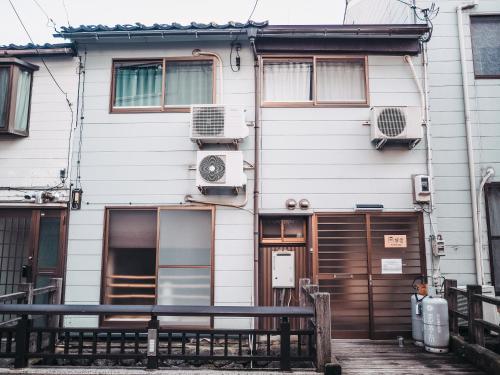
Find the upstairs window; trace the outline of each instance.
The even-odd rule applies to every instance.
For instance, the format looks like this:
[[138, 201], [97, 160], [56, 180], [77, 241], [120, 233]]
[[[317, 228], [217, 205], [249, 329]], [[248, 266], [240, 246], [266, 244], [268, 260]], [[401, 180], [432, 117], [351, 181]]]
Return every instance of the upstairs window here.
[[471, 16], [471, 33], [473, 57], [474, 70], [476, 78], [500, 78], [500, 15], [486, 15], [482, 16]]
[[189, 106], [193, 104], [214, 104], [214, 63], [212, 59], [206, 60], [194, 58], [187, 60], [171, 59], [126, 61], [118, 60], [114, 61], [113, 66], [112, 99], [111, 112], [152, 112], [175, 111], [189, 111]]
[[38, 69], [38, 67], [14, 58], [9, 58], [5, 59], [0, 59], [0, 134], [23, 136], [28, 136], [29, 132], [29, 118], [31, 94], [32, 82], [32, 75], [33, 71]]
[[368, 104], [367, 93], [367, 66], [365, 57], [302, 57], [300, 58], [264, 58], [263, 69], [263, 106], [275, 107], [286, 106], [362, 106]]

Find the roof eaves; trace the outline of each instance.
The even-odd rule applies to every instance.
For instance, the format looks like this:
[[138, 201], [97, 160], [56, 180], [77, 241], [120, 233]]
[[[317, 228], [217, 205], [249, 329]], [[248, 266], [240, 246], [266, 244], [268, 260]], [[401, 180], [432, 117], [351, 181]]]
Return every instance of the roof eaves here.
[[12, 44], [0, 46], [0, 56], [35, 56], [64, 55], [68, 55], [72, 56], [76, 55], [76, 46], [72, 43], [63, 43], [53, 44], [47, 43], [42, 45], [30, 43], [25, 45]]

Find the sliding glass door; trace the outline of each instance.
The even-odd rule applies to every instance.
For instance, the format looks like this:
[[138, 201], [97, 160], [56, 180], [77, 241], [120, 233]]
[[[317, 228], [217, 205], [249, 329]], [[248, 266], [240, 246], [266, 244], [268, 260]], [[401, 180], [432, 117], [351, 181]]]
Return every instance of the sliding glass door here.
[[[213, 304], [213, 248], [214, 210], [211, 206], [183, 207], [113, 208], [107, 209], [106, 222], [107, 226], [102, 280], [103, 284], [102, 302], [108, 304], [122, 304], [197, 305], [208, 306]], [[166, 317], [161, 320], [162, 325], [203, 326], [210, 326], [210, 319], [190, 317]], [[123, 321], [147, 321], [150, 317], [107, 316], [104, 321], [109, 324], [118, 324]]]
[[[157, 303], [163, 305], [199, 305], [208, 306], [212, 304], [212, 235], [212, 210], [189, 210], [161, 209], [159, 215], [159, 244], [157, 282], [158, 288]], [[168, 325], [199, 325], [210, 326], [210, 318], [184, 317], [163, 317], [161, 322]]]

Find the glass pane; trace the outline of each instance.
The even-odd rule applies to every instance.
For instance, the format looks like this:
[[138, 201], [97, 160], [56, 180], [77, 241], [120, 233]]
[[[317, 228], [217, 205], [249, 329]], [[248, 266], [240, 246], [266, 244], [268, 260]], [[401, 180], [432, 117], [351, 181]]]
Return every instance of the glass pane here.
[[166, 105], [179, 105], [202, 104], [208, 104], [212, 103], [213, 85], [213, 62], [205, 61], [199, 62], [166, 62], [166, 80], [165, 84], [166, 88]]
[[267, 239], [281, 239], [281, 219], [279, 218], [265, 218], [267, 219], [262, 219], [262, 238]]
[[160, 213], [160, 242], [159, 265], [205, 265], [207, 266], [211, 264], [211, 248], [212, 234], [211, 211], [203, 210], [162, 210]]
[[20, 70], [19, 75], [17, 87], [16, 101], [15, 120], [14, 129], [23, 132], [27, 130], [28, 124], [29, 103], [30, 99], [31, 79], [31, 73], [27, 71]]
[[162, 88], [162, 63], [149, 63], [142, 62], [138, 63], [120, 63], [115, 66], [115, 98], [114, 107], [149, 107], [160, 106], [161, 102]]
[[473, 52], [474, 67], [476, 75], [500, 75], [500, 16], [481, 16], [477, 17], [471, 17], [471, 33]]
[[9, 99], [9, 83], [10, 69], [5, 67], [0, 69], [0, 128], [5, 128], [7, 125], [6, 121], [7, 119], [7, 111]]
[[156, 248], [156, 238], [157, 234], [156, 221], [157, 215], [156, 210], [110, 210], [109, 227], [109, 247], [118, 248]]
[[[211, 302], [210, 298], [211, 272], [210, 268], [160, 268], [158, 271], [158, 304], [163, 305], [196, 305], [209, 306]], [[174, 325], [210, 325], [210, 318], [204, 317], [161, 317], [160, 320], [163, 324]]]
[[263, 76], [264, 82], [263, 81], [264, 101], [287, 102], [303, 102], [312, 100], [312, 77], [313, 67], [312, 62], [268, 62], [264, 64]]
[[291, 219], [283, 220], [284, 224], [284, 237], [287, 238], [292, 238], [303, 239], [304, 237], [304, 220], [301, 218], [293, 218], [295, 219]]
[[[39, 288], [43, 287], [48, 286], [51, 284], [51, 279], [55, 277], [52, 275], [38, 275], [36, 278], [35, 288]], [[49, 302], [48, 293], [43, 293], [45, 294], [38, 295], [34, 297], [34, 303], [37, 304], [46, 304]]]
[[365, 70], [363, 62], [329, 61], [318, 61], [316, 65], [317, 69], [317, 101], [365, 101]]
[[40, 229], [38, 251], [38, 268], [56, 268], [58, 260], [59, 248], [60, 219], [59, 217], [41, 217], [40, 222]]

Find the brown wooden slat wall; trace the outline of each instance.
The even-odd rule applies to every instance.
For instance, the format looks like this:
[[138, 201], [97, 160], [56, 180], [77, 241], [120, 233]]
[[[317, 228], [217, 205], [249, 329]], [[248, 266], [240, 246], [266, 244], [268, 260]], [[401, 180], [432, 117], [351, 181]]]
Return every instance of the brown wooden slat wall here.
[[[369, 338], [369, 310], [366, 227], [364, 215], [347, 215], [322, 215], [318, 216], [317, 232], [318, 236], [319, 283], [321, 291], [331, 293], [332, 330], [332, 336], [336, 338]], [[333, 278], [335, 274], [352, 274], [352, 278]]]
[[[411, 285], [415, 277], [425, 274], [425, 257], [421, 214], [415, 213], [388, 214], [384, 213], [363, 213], [359, 214], [317, 214], [318, 279], [320, 286], [320, 290], [331, 294], [332, 327], [332, 336], [336, 338], [393, 338], [397, 335], [407, 335], [411, 333], [410, 297], [413, 290]], [[403, 265], [403, 274], [381, 274], [381, 262], [382, 258], [401, 258]], [[407, 248], [384, 248], [384, 235], [395, 235], [402, 234], [407, 236]], [[372, 285], [368, 284], [371, 275]]]
[[[421, 216], [416, 214], [412, 215], [406, 214], [400, 215], [396, 214], [386, 215], [378, 214], [370, 216], [372, 277], [373, 281], [372, 289], [373, 295], [373, 337], [382, 339], [387, 338], [393, 338], [397, 335], [409, 336], [411, 331], [411, 314], [410, 297], [413, 292], [412, 283], [415, 278], [425, 273], [425, 263], [422, 262], [423, 243], [421, 229]], [[381, 262], [382, 258], [401, 258], [403, 265], [403, 274], [381, 274]], [[406, 235], [407, 241], [407, 248], [384, 248], [384, 235]]]
[[[279, 290], [272, 289], [272, 250], [282, 250], [293, 251], [295, 255], [295, 287], [292, 291], [290, 306], [299, 306], [299, 293], [298, 286], [300, 278], [304, 278], [308, 277], [308, 272], [307, 249], [305, 246], [286, 246], [280, 245], [272, 246], [260, 246], [259, 263], [259, 306], [277, 306]], [[259, 320], [261, 329], [274, 329], [278, 327], [276, 319], [272, 318], [263, 318]], [[299, 329], [298, 319], [291, 319], [292, 329]], [[290, 290], [287, 290], [285, 297], [285, 302], [288, 302]]]

